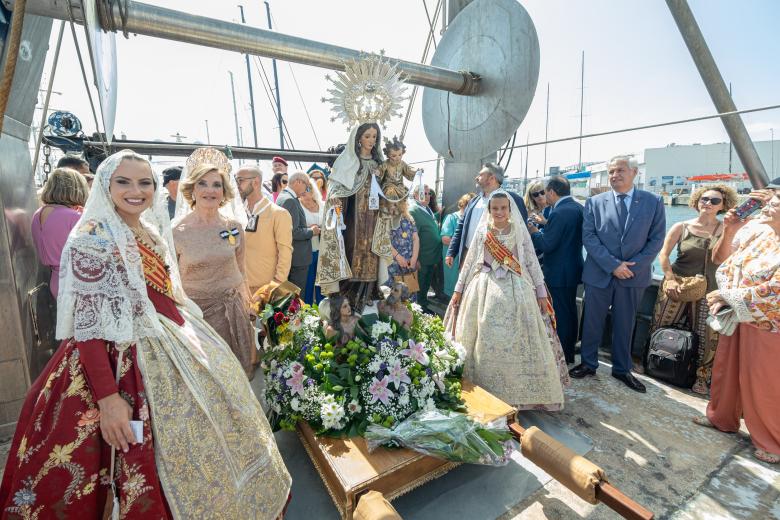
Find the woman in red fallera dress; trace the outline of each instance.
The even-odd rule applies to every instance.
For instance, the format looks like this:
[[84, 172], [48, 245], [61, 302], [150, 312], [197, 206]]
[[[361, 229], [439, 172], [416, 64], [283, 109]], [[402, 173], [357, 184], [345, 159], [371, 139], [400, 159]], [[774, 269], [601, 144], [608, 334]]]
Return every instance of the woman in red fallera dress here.
[[187, 518], [279, 518], [287, 501], [291, 479], [278, 452], [268, 424], [235, 356], [182, 292], [171, 243], [170, 223], [149, 162], [127, 149], [110, 156], [99, 168], [88, 202], [63, 251], [58, 304], [57, 338], [66, 338], [30, 390], [23, 406], [0, 488], [0, 516], [19, 519], [82, 518], [182, 519]]

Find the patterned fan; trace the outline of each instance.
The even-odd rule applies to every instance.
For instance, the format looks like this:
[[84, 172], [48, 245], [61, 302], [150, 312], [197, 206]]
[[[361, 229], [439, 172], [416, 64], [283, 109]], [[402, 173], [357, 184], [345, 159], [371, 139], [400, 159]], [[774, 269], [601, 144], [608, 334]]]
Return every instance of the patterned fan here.
[[344, 62], [345, 68], [344, 72], [336, 72], [336, 79], [326, 74], [326, 78], [335, 87], [327, 90], [331, 98], [322, 97], [322, 101], [333, 104], [332, 111], [337, 114], [330, 121], [341, 120], [349, 126], [370, 122], [376, 122], [383, 126], [394, 116], [399, 116], [406, 88], [402, 74], [394, 63], [379, 55], [373, 54], [363, 54], [359, 58]]

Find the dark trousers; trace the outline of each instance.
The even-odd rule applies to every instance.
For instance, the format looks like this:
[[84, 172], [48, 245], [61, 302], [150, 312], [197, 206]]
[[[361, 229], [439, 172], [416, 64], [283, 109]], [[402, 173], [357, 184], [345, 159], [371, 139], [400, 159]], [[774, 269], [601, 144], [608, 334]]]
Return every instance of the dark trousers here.
[[309, 267], [309, 265], [304, 265], [302, 266], [291, 266], [290, 271], [288, 277], [288, 281], [294, 284], [301, 289], [302, 295], [305, 291], [307, 278]]
[[594, 370], [598, 368], [598, 350], [602, 340], [607, 313], [611, 305], [612, 311], [611, 317], [612, 329], [612, 374], [625, 374], [630, 372], [632, 367], [631, 354], [631, 345], [637, 308], [645, 288], [641, 287], [625, 287], [617, 284], [614, 277], [607, 288], [599, 288], [585, 284], [583, 327], [581, 343], [581, 355], [582, 363]]
[[561, 343], [567, 363], [574, 363], [575, 350], [575, 346], [579, 329], [577, 307], [576, 302], [577, 286], [571, 287], [549, 287], [549, 291], [553, 301], [553, 307], [555, 312], [557, 324], [557, 333]]
[[428, 305], [428, 292], [431, 286], [433, 272], [435, 265], [421, 265], [418, 271], [418, 281], [420, 288], [417, 297], [417, 303], [427, 311]]

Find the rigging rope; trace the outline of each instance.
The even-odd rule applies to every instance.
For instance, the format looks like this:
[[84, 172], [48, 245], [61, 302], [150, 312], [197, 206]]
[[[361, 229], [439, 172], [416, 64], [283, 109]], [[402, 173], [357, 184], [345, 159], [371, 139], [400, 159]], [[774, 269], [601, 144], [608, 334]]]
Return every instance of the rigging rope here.
[[75, 28], [74, 18], [72, 10], [71, 1], [67, 0], [66, 4], [68, 12], [71, 31], [75, 46], [85, 87], [89, 101], [95, 125], [96, 125], [96, 132], [101, 142], [105, 154], [108, 155], [108, 150], [104, 127], [104, 133], [101, 133], [95, 106], [85, 68], [83, 58], [81, 52], [80, 47]]
[[[317, 133], [310, 116], [307, 105], [302, 94], [293, 69], [289, 61], [287, 64], [296, 87], [297, 91], [305, 112], [310, 127], [314, 136], [315, 141], [319, 149], [323, 149], [319, 141]], [[278, 31], [279, 25], [274, 16], [272, 12], [270, 15], [274, 28], [275, 26]]]
[[[433, 22], [430, 18], [425, 0], [423, 0], [429, 23], [429, 33], [426, 42], [422, 58], [420, 63], [427, 63], [427, 56], [430, 49], [431, 42], [433, 42], [434, 48], [436, 45], [433, 27], [434, 27], [442, 10], [443, 0], [439, 0], [439, 1], [434, 12]], [[412, 111], [416, 98], [419, 87], [415, 85], [410, 96], [409, 101], [400, 136], [401, 141], [403, 141], [409, 124]]]
[[6, 55], [6, 61], [2, 71], [2, 79], [0, 79], [0, 132], [2, 131], [5, 113], [10, 96], [21, 42], [21, 36], [23, 28], [26, 4], [26, 0], [16, 0], [12, 16]]
[[[726, 117], [734, 115], [780, 109], [780, 104], [775, 104], [762, 107], [753, 108], [720, 113], [710, 115], [650, 124], [607, 131], [573, 136], [530, 143], [517, 145], [512, 145], [509, 149], [531, 148], [530, 147], [581, 139], [642, 130], [675, 125], [706, 120]], [[421, 164], [433, 162], [439, 159], [434, 158], [425, 160], [411, 162], [408, 164]]]
[[64, 33], [65, 21], [61, 21], [50, 73], [49, 81], [44, 102], [40, 125], [37, 137], [34, 158], [32, 164], [34, 173], [37, 166], [45, 126], [47, 120], [48, 110], [60, 53], [61, 45]]

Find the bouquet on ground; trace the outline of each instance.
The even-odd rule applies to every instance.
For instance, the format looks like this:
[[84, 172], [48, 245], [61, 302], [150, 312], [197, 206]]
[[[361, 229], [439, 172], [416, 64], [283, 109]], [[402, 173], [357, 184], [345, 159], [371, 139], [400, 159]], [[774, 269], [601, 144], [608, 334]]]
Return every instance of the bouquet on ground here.
[[409, 331], [387, 316], [361, 320], [360, 333], [343, 344], [335, 338], [326, 339], [324, 327], [316, 308], [303, 304], [293, 312], [282, 310], [281, 323], [275, 327], [277, 343], [269, 342], [263, 356], [266, 384], [265, 398], [269, 408], [269, 419], [275, 428], [294, 429], [299, 420], [307, 421], [316, 433], [337, 436], [361, 436], [372, 423], [390, 428], [418, 410], [462, 410], [461, 387], [462, 369], [465, 353], [460, 345], [445, 339], [441, 320], [412, 309], [413, 321]]
[[518, 445], [509, 431], [504, 416], [485, 426], [464, 414], [447, 410], [420, 410], [392, 428], [387, 428], [381, 425], [371, 424], [364, 435], [370, 452], [382, 445], [392, 445], [404, 447], [432, 456], [455, 462], [500, 466], [507, 464], [513, 451], [517, 450]]

